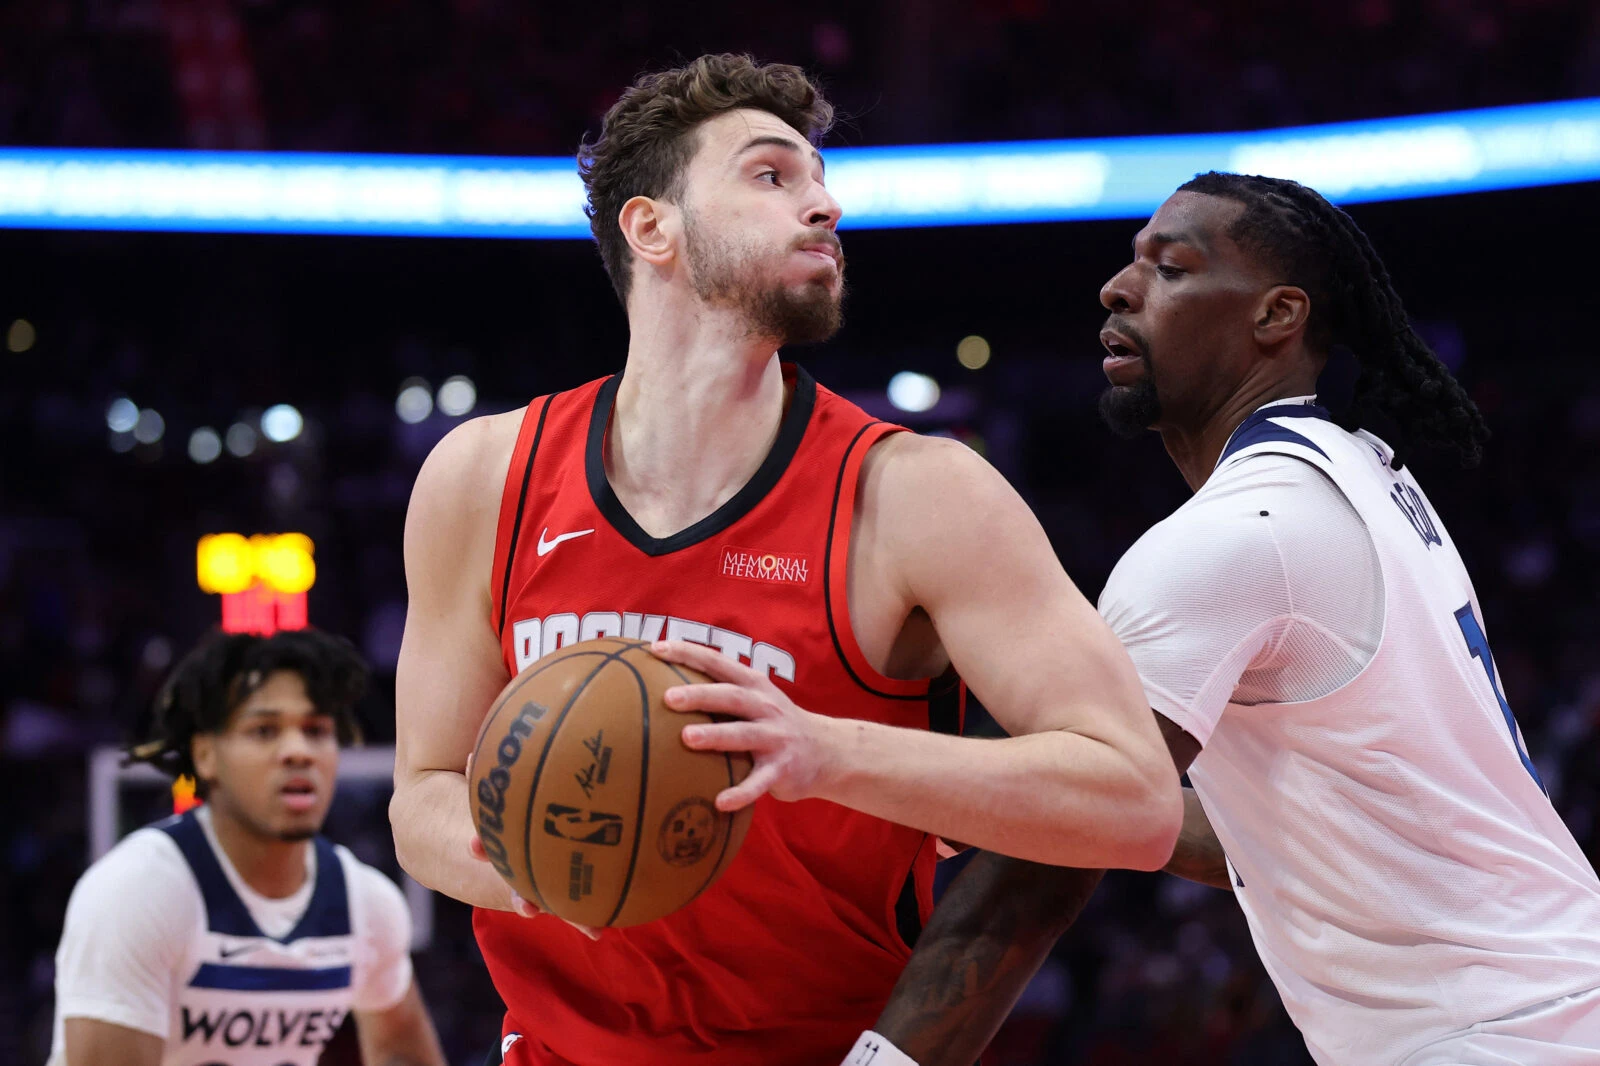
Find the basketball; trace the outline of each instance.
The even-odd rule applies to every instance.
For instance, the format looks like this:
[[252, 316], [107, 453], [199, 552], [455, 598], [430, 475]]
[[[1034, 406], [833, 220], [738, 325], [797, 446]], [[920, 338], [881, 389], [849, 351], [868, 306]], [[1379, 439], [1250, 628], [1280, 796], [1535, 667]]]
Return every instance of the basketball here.
[[492, 865], [520, 896], [564, 919], [594, 927], [639, 925], [683, 908], [712, 885], [733, 860], [748, 829], [752, 807], [729, 815], [714, 807], [717, 793], [743, 779], [752, 766], [748, 754], [689, 750], [679, 738], [684, 726], [713, 720], [708, 714], [667, 710], [661, 696], [672, 685], [707, 682], [705, 675], [654, 658], [645, 642], [602, 637], [570, 645], [544, 657], [511, 681], [494, 703], [475, 742], [468, 795], [478, 834]]

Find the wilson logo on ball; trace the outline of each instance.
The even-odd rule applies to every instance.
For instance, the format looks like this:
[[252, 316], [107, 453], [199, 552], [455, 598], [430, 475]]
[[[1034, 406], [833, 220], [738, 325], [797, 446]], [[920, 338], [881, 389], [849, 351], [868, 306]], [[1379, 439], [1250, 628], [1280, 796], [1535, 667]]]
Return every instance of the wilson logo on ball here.
[[621, 842], [624, 827], [623, 818], [619, 815], [596, 811], [589, 811], [550, 802], [546, 809], [544, 830], [549, 835], [578, 842], [609, 846], [615, 846]]
[[510, 876], [511, 869], [506, 848], [501, 838], [504, 828], [505, 794], [510, 784], [510, 770], [523, 754], [523, 742], [532, 732], [536, 724], [547, 712], [548, 708], [528, 700], [511, 722], [495, 749], [496, 766], [477, 783], [479, 837], [491, 864], [504, 877]]

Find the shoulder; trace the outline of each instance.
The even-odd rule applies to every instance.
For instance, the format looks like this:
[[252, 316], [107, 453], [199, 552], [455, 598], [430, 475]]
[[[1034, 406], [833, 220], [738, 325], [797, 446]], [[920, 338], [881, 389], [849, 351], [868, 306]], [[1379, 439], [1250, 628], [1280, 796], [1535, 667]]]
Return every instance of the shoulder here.
[[114, 927], [129, 934], [144, 933], [157, 938], [185, 928], [203, 912], [203, 902], [187, 863], [173, 839], [160, 829], [149, 827], [133, 832], [90, 866], [74, 887], [68, 904], [68, 924], [76, 929]]
[[875, 443], [862, 463], [859, 494], [887, 506], [919, 514], [927, 510], [948, 511], [984, 500], [1015, 499], [1015, 491], [999, 472], [975, 450], [958, 441], [946, 437], [926, 436], [907, 431], [891, 433]]
[[188, 896], [196, 896], [193, 876], [177, 844], [167, 833], [156, 827], [147, 827], [135, 831], [120, 841], [85, 871], [74, 891], [74, 897], [81, 891], [87, 894], [106, 894], [114, 899], [128, 892], [130, 886], [137, 886], [139, 891], [172, 892]]
[[1115, 566], [1101, 599], [1102, 613], [1137, 602], [1195, 599], [1198, 603], [1236, 589], [1246, 573], [1274, 585], [1286, 576], [1286, 555], [1298, 560], [1314, 554], [1315, 545], [1336, 530], [1365, 536], [1360, 518], [1337, 485], [1318, 467], [1294, 456], [1264, 452], [1248, 456], [1219, 470], [1193, 498], [1142, 536]]
[[1109, 620], [1117, 610], [1159, 601], [1192, 600], [1207, 602], [1234, 585], [1241, 573], [1281, 570], [1270, 517], [1282, 511], [1283, 493], [1294, 488], [1305, 476], [1323, 478], [1312, 466], [1288, 456], [1261, 453], [1217, 472], [1196, 494], [1169, 517], [1155, 524], [1130, 547], [1112, 571], [1100, 600], [1101, 611]]
[[433, 449], [418, 472], [407, 514], [404, 537], [409, 580], [417, 583], [431, 574], [447, 576], [453, 584], [464, 568], [487, 575], [507, 472], [525, 409], [505, 413], [472, 419], [451, 430]]
[[[439, 497], [455, 501], [477, 499], [486, 488], [500, 489], [520, 430], [526, 408], [519, 408], [512, 411], [470, 419], [450, 431], [432, 450], [422, 466], [413, 491], [413, 507], [422, 499]], [[498, 503], [498, 491], [492, 497]]]

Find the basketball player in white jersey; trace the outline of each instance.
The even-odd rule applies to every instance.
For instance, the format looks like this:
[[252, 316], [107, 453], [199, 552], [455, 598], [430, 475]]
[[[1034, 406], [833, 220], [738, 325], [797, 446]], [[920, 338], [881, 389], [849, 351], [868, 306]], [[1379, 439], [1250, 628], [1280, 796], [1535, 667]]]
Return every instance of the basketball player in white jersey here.
[[[1154, 427], [1196, 496], [1134, 544], [1111, 575], [1099, 607], [1134, 659], [1179, 769], [1189, 771], [1185, 828], [1168, 870], [1236, 893], [1265, 966], [1320, 1066], [1593, 1066], [1600, 1061], [1600, 880], [1549, 801], [1502, 692], [1474, 588], [1453, 543], [1394, 444], [1447, 445], [1472, 464], [1488, 434], [1473, 403], [1410, 327], [1383, 265], [1355, 222], [1310, 189], [1285, 180], [1210, 173], [1185, 184], [1134, 239], [1134, 260], [1103, 287], [1107, 422], [1130, 434]], [[979, 856], [940, 904], [877, 1027], [888, 1044], [875, 1066], [890, 1066], [896, 1047], [924, 1066], [972, 1062], [1099, 875]], [[1339, 425], [1313, 396], [1332, 347], [1348, 348], [1360, 366], [1351, 413]], [[1354, 426], [1387, 422], [1392, 444]]]
[[85, 872], [72, 893], [56, 961], [56, 1009], [50, 1066], [312, 1066], [347, 1015], [354, 1012], [366, 1066], [444, 1066], [444, 1058], [413, 978], [409, 955], [410, 923], [403, 895], [384, 875], [318, 835], [333, 795], [340, 745], [358, 735], [352, 707], [366, 686], [366, 668], [348, 641], [306, 629], [269, 636], [212, 634], [179, 664], [158, 698], [152, 740], [132, 749], [133, 757], [196, 780], [204, 806], [130, 834]]

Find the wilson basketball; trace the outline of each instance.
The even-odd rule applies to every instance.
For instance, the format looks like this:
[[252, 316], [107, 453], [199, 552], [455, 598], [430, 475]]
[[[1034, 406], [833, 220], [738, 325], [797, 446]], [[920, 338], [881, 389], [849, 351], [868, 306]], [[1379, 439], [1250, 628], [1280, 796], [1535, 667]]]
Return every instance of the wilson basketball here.
[[681, 743], [682, 727], [713, 720], [706, 714], [667, 710], [661, 696], [672, 685], [708, 681], [703, 674], [654, 658], [644, 642], [603, 637], [571, 645], [542, 658], [512, 680], [493, 705], [476, 741], [468, 793], [477, 831], [492, 864], [518, 894], [558, 917], [595, 927], [638, 925], [679, 910], [707, 889], [732, 861], [749, 827], [751, 807], [731, 815], [715, 809], [716, 794], [743, 779], [752, 766], [748, 754], [692, 751]]

